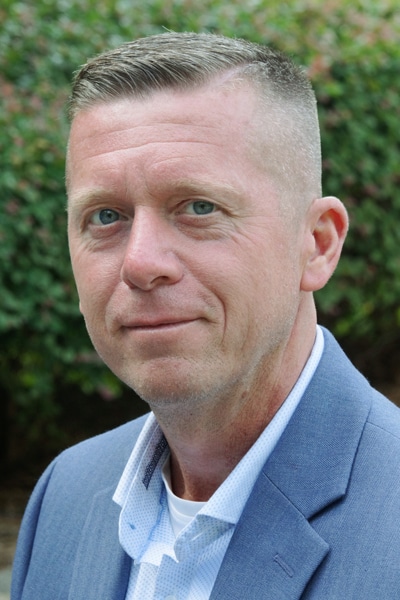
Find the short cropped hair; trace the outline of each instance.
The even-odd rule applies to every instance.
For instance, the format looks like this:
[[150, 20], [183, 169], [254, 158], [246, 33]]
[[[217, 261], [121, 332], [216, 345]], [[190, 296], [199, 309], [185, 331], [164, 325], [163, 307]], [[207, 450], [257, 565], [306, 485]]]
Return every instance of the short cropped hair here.
[[315, 95], [305, 71], [294, 63], [288, 56], [272, 48], [240, 39], [235, 39], [207, 33], [180, 33], [168, 32], [131, 41], [113, 50], [107, 51], [90, 60], [75, 74], [68, 109], [71, 121], [80, 112], [93, 106], [127, 98], [145, 99], [156, 92], [165, 90], [188, 91], [207, 85], [220, 76], [231, 74], [233, 79], [253, 86], [264, 101], [261, 116], [265, 125], [269, 119], [276, 131], [271, 141], [271, 127], [268, 128], [268, 139], [261, 143], [267, 148], [266, 142], [275, 144], [273, 153], [266, 153], [266, 161], [277, 163], [271, 166], [281, 183], [282, 190], [304, 196], [310, 201], [321, 194], [321, 171], [320, 138]]

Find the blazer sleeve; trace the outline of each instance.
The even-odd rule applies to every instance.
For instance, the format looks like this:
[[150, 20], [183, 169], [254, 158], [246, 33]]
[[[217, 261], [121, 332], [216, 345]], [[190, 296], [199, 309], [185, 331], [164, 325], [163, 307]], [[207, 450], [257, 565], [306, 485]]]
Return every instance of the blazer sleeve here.
[[57, 460], [54, 460], [47, 468], [37, 483], [26, 508], [19, 532], [16, 551], [14, 559], [11, 589], [11, 600], [20, 600], [22, 597], [26, 578], [29, 568], [39, 518], [41, 510], [42, 503]]

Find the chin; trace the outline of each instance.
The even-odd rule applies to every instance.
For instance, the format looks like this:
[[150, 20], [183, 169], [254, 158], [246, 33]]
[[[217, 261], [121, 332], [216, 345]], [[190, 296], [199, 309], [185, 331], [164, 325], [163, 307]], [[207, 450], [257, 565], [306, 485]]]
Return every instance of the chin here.
[[157, 378], [138, 378], [133, 381], [125, 381], [135, 392], [139, 397], [149, 405], [152, 410], [160, 410], [177, 408], [192, 407], [201, 405], [211, 397], [213, 392], [203, 381], [194, 381], [190, 378], [176, 377], [161, 376], [158, 374]]
[[204, 393], [202, 381], [196, 381], [198, 377], [193, 377], [193, 372], [196, 367], [189, 359], [161, 358], [139, 361], [134, 361], [131, 356], [127, 359], [123, 357], [116, 363], [117, 355], [98, 351], [99, 354], [104, 362], [115, 375], [153, 409], [158, 407], [162, 408], [188, 404], [192, 398], [200, 398]]
[[170, 382], [166, 385], [153, 385], [149, 384], [132, 386], [135, 392], [153, 409], [161, 409], [169, 407], [182, 407], [190, 405], [202, 403], [209, 395], [205, 393], [203, 389], [197, 389], [193, 386], [182, 385], [182, 381], [174, 387]]

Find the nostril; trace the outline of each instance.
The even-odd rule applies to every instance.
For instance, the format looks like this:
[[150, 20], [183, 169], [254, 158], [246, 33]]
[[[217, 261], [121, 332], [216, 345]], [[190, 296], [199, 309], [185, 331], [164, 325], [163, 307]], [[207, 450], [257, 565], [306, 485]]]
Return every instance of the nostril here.
[[178, 258], [171, 253], [160, 253], [150, 255], [152, 256], [137, 253], [125, 256], [121, 271], [121, 280], [130, 287], [136, 287], [145, 290], [150, 290], [159, 285], [170, 285], [175, 283], [180, 280], [183, 274], [183, 268]]

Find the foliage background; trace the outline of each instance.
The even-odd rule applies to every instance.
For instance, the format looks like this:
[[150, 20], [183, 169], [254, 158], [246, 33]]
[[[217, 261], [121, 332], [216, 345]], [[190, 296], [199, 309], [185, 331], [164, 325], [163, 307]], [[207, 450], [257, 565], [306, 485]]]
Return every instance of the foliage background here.
[[333, 280], [317, 297], [321, 321], [335, 332], [356, 363], [374, 380], [397, 378], [400, 334], [400, 190], [399, 148], [400, 136], [400, 12], [396, 0], [287, 0], [182, 0], [3, 0], [0, 10], [0, 344], [0, 453], [3, 464], [10, 465], [40, 452], [51, 453], [81, 437], [113, 425], [145, 410], [101, 364], [91, 347], [80, 316], [69, 263], [65, 230], [64, 154], [68, 130], [64, 110], [72, 72], [93, 55], [128, 40], [167, 29], [215, 32], [269, 44], [289, 53], [308, 70], [318, 96], [324, 155], [324, 191], [343, 198], [353, 222], [343, 258]]

